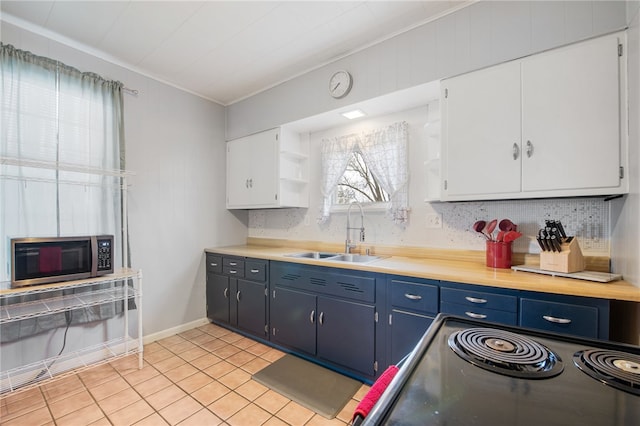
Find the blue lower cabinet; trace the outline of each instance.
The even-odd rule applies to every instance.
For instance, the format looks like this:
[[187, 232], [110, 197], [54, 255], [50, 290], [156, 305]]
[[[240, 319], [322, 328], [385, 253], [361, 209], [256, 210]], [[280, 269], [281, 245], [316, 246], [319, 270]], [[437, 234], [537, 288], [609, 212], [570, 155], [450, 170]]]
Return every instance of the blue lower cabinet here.
[[207, 277], [206, 297], [207, 303], [207, 317], [212, 320], [225, 323], [229, 323], [230, 319], [230, 302], [229, 298], [230, 290], [230, 281], [228, 276], [220, 275], [208, 272]]
[[[233, 328], [259, 338], [264, 339], [268, 337], [267, 298], [267, 287], [268, 261], [254, 260], [232, 257], [223, 257], [207, 254], [206, 296], [207, 304], [207, 317], [215, 323]], [[252, 275], [245, 275], [245, 259], [251, 266], [251, 271], [258, 271]]]
[[558, 333], [607, 340], [609, 333], [609, 300], [555, 295], [549, 295], [531, 294], [520, 299], [520, 326]]
[[376, 359], [376, 306], [374, 302], [376, 297], [376, 279], [373, 274], [340, 272], [328, 268], [294, 265], [290, 267], [282, 263], [272, 261], [271, 272], [270, 309], [269, 316], [271, 331], [270, 340], [274, 343], [329, 364], [354, 375], [372, 379], [377, 373], [375, 369]]
[[440, 297], [440, 311], [443, 313], [456, 315], [472, 319], [508, 325], [518, 325], [518, 291], [477, 285], [472, 285], [447, 282], [442, 282]]
[[266, 300], [266, 285], [262, 282], [255, 282], [242, 279], [237, 279], [237, 290], [235, 296], [237, 327], [252, 334], [263, 337], [267, 337], [266, 323], [267, 325], [265, 298]]
[[398, 364], [408, 353], [412, 351], [433, 321], [434, 317], [396, 310], [392, 310], [389, 320], [389, 325], [391, 330], [389, 342], [390, 350], [390, 364]]
[[358, 373], [370, 376], [374, 376], [375, 348], [375, 307], [370, 305], [355, 302], [319, 297], [318, 302], [317, 337], [317, 354], [319, 358], [338, 364]]
[[470, 306], [446, 302], [441, 302], [441, 312], [443, 313], [456, 315], [476, 320], [479, 320], [508, 325], [517, 325], [518, 318], [516, 311], [510, 312], [490, 309], [474, 306]]
[[393, 277], [387, 279], [387, 308], [388, 312], [387, 323], [388, 327], [386, 355], [390, 364], [396, 364], [402, 360], [406, 354], [410, 352], [418, 342], [428, 328], [438, 312], [439, 300], [439, 282], [434, 280], [403, 277]]
[[270, 309], [271, 341], [289, 348], [294, 348], [312, 356], [316, 354], [316, 296], [311, 294], [285, 288], [277, 287], [271, 291]]

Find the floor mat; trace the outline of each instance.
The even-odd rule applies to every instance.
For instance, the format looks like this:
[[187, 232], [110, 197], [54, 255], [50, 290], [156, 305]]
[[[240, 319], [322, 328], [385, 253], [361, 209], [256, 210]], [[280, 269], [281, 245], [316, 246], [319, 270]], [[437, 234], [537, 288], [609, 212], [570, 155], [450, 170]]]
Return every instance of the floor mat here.
[[303, 406], [320, 414], [329, 419], [333, 419], [353, 396], [357, 390], [361, 387], [362, 383], [293, 355], [288, 354], [253, 375], [253, 379], [266, 386], [284, 395]]

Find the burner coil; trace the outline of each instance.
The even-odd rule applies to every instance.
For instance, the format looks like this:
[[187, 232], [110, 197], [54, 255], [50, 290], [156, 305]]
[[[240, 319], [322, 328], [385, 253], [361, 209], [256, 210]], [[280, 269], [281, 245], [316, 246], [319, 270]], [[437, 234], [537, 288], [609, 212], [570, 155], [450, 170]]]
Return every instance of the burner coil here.
[[640, 395], [640, 356], [629, 353], [603, 349], [588, 349], [576, 352], [573, 357], [574, 363], [580, 370], [603, 383], [616, 388], [636, 395]]
[[553, 377], [561, 373], [563, 369], [562, 361], [558, 356], [543, 345], [530, 338], [503, 330], [488, 328], [472, 328], [454, 332], [449, 336], [448, 343], [450, 347], [458, 356], [475, 365], [484, 369], [512, 377], [538, 379]]

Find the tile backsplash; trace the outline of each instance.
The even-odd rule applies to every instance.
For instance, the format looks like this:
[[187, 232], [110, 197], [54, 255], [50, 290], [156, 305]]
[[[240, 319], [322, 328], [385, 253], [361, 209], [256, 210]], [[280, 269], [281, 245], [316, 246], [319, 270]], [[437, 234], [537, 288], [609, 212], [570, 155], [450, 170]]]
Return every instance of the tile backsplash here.
[[[484, 250], [484, 237], [470, 229], [475, 220], [486, 220], [507, 218], [518, 225], [518, 230], [525, 235], [514, 243], [513, 250], [517, 252], [539, 253], [540, 250], [534, 237], [546, 219], [561, 220], [568, 235], [576, 235], [584, 254], [608, 256], [610, 251], [609, 204], [602, 197], [594, 198], [550, 199], [443, 203], [425, 203], [412, 207], [409, 224], [405, 227], [394, 225], [383, 211], [365, 211], [366, 244], [394, 245], [467, 250]], [[346, 218], [344, 212], [334, 212], [327, 223], [320, 225], [315, 221], [319, 213], [313, 209], [298, 209], [249, 210], [249, 237], [321, 241], [334, 243], [344, 241], [346, 237]], [[427, 218], [438, 213], [442, 218], [442, 228], [428, 228]], [[360, 220], [353, 211], [351, 220], [357, 227]]]

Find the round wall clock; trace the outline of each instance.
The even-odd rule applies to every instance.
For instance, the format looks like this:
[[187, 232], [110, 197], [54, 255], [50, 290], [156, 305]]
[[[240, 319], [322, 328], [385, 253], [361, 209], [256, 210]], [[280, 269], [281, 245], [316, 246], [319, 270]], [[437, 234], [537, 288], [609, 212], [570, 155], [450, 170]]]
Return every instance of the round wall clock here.
[[347, 71], [343, 70], [339, 70], [332, 75], [329, 81], [329, 91], [332, 97], [336, 98], [341, 98], [347, 95], [351, 89], [353, 81], [352, 77]]

